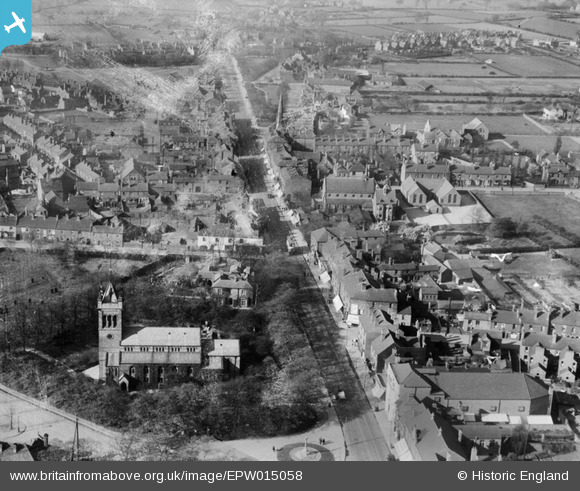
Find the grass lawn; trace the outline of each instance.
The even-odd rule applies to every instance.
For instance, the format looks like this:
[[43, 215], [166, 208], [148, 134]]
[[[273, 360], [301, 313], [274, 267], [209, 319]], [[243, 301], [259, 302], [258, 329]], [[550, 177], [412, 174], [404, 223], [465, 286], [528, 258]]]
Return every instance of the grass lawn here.
[[562, 195], [544, 195], [540, 193], [522, 196], [509, 194], [487, 195], [483, 193], [477, 193], [478, 197], [493, 215], [497, 217], [509, 217], [517, 222], [521, 220], [529, 225], [531, 238], [540, 245], [552, 247], [560, 247], [573, 245], [577, 240], [575, 236], [580, 237], [580, 203]]

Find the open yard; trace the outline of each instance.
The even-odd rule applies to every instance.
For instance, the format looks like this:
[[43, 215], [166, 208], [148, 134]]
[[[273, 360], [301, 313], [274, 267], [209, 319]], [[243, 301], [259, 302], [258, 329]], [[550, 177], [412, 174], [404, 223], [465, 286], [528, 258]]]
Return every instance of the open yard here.
[[497, 217], [511, 217], [514, 221], [527, 223], [530, 230], [529, 236], [540, 245], [552, 247], [564, 247], [573, 245], [580, 241], [580, 202], [560, 194], [548, 195], [539, 191], [532, 194], [521, 195], [501, 194], [487, 195], [479, 192], [477, 196], [493, 215]]
[[[502, 274], [507, 283], [511, 286], [529, 303], [542, 303], [560, 306], [564, 304], [570, 307], [580, 296], [580, 284], [578, 280], [580, 269], [564, 259], [560, 258], [553, 258], [546, 252], [517, 254], [511, 263], [502, 265]], [[571, 256], [580, 257], [580, 249], [565, 249], [558, 252], [563, 256], [567, 256], [569, 250]]]

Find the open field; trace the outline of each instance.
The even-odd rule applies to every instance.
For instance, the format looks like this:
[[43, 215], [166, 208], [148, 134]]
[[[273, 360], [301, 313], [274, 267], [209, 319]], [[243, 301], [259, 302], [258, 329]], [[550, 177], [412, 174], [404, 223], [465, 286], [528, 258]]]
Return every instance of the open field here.
[[565, 22], [553, 19], [534, 17], [529, 19], [514, 21], [510, 22], [510, 24], [520, 28], [525, 29], [552, 36], [564, 37], [570, 39], [576, 39], [578, 28], [577, 24], [570, 22]]
[[501, 93], [509, 93], [513, 95], [520, 94], [530, 94], [547, 95], [545, 94], [561, 95], [568, 92], [571, 93], [577, 91], [580, 84], [580, 79], [565, 79], [551, 78], [545, 79], [501, 78], [488, 78], [484, 79], [473, 79], [469, 82], [479, 87], [486, 91]]
[[[385, 64], [385, 70], [390, 73], [397, 73], [405, 76], [413, 76], [426, 77], [430, 76], [437, 77], [474, 77], [483, 78], [488, 77], [492, 78], [502, 76], [507, 76], [506, 74], [482, 63], [475, 62], [471, 63], [460, 62], [456, 63], [450, 62], [442, 63], [426, 61], [427, 62], [409, 63], [411, 62], [396, 63], [390, 62]], [[490, 74], [493, 70], [496, 74]]]
[[384, 26], [378, 26], [362, 24], [352, 25], [341, 27], [335, 27], [331, 30], [337, 33], [346, 33], [351, 35], [367, 37], [375, 37], [379, 38], [387, 36], [390, 36], [396, 32], [398, 32], [397, 29]]
[[536, 56], [508, 54], [494, 54], [492, 55], [479, 55], [475, 56], [483, 63], [489, 57], [493, 62], [489, 69], [497, 68], [506, 72], [525, 77], [580, 77], [580, 67], [571, 63], [547, 56]]
[[[489, 76], [489, 72], [482, 70], [481, 77], [474, 78], [464, 75], [452, 76], [440, 76], [430, 75], [406, 77], [405, 80], [408, 85], [421, 81], [429, 82], [444, 93], [476, 93], [486, 92], [515, 97], [533, 96], [544, 97], [553, 97], [575, 92], [580, 85], [580, 78], [562, 79], [553, 78], [529, 79], [498, 76]], [[459, 71], [460, 63], [450, 63], [454, 70]], [[446, 63], [442, 61], [438, 67], [440, 71], [444, 71]], [[488, 68], [489, 71], [494, 71], [498, 74], [504, 75], [493, 68]], [[467, 66], [469, 71], [469, 64], [463, 63]], [[545, 102], [549, 104], [550, 100]]]
[[[555, 247], [565, 247], [573, 245], [575, 236], [580, 237], [580, 202], [574, 200], [563, 195], [547, 195], [539, 193], [524, 195], [499, 194], [489, 195], [482, 193], [476, 193], [480, 200], [495, 217], [509, 217], [518, 222], [528, 223], [530, 231], [529, 236], [540, 245]], [[540, 217], [544, 222], [540, 224], [535, 217]], [[561, 230], [565, 230], [567, 236], [563, 236]]]
[[430, 24], [409, 23], [407, 24], [395, 24], [396, 27], [402, 30], [414, 32], [416, 31], [420, 31], [428, 33], [437, 32], [452, 32], [459, 31], [463, 29], [462, 24], [459, 23], [450, 25], [446, 24]]

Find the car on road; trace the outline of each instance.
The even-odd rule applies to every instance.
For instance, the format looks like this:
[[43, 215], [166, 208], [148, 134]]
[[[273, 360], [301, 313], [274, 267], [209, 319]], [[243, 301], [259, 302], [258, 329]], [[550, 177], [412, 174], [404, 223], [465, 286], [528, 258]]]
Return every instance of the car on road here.
[[267, 197], [270, 199], [274, 199], [275, 197], [273, 194], [269, 193], [268, 192]]

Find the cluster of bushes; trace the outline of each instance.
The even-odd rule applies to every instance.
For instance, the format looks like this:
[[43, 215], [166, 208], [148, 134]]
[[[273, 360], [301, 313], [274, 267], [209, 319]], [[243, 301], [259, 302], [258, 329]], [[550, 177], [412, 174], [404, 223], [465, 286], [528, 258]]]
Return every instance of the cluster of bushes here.
[[567, 230], [565, 227], [557, 225], [549, 220], [537, 215], [533, 216], [534, 223], [537, 223], [553, 233], [563, 238], [568, 241], [571, 245], [576, 246], [580, 246], [580, 237], [577, 235]]

